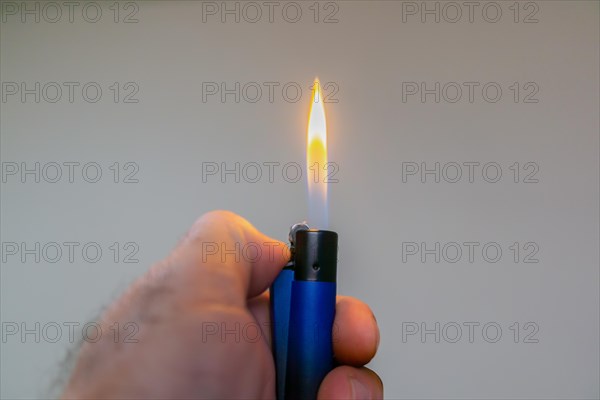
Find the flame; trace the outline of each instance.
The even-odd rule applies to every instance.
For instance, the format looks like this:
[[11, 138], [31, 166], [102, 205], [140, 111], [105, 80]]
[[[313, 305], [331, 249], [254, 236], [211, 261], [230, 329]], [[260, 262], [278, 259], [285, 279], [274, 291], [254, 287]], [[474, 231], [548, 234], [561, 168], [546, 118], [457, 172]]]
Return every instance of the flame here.
[[320, 229], [326, 229], [328, 224], [327, 211], [327, 143], [326, 121], [324, 105], [320, 83], [316, 77], [312, 89], [311, 104], [308, 125], [307, 140], [306, 169], [307, 173], [309, 206], [309, 215], [308, 222], [309, 226]]

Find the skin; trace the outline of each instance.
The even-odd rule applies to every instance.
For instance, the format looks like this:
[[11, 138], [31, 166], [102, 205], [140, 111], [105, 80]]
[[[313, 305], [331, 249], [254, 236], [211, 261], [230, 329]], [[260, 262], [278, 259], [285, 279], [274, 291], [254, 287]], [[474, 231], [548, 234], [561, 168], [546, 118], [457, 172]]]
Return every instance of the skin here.
[[[80, 350], [72, 373], [62, 397], [66, 399], [142, 398], [147, 399], [167, 398], [254, 399], [275, 397], [275, 375], [270, 343], [268, 287], [289, 259], [289, 251], [286, 245], [262, 234], [242, 217], [227, 211], [213, 211], [198, 219], [185, 237], [166, 259], [155, 265], [143, 276], [131, 285], [121, 297], [107, 309], [100, 322], [104, 333], [97, 342], [86, 341]], [[326, 376], [319, 390], [318, 399], [378, 399], [383, 397], [383, 386], [379, 377], [372, 371], [364, 367], [375, 355], [379, 342], [379, 330], [372, 312], [365, 303], [350, 297], [338, 296], [333, 337], [335, 358], [338, 366]], [[223, 249], [261, 247], [260, 257], [249, 255], [236, 260], [233, 254], [224, 257], [221, 252], [209, 252], [203, 243], [217, 244]], [[127, 342], [123, 339], [132, 333], [132, 326], [124, 327], [131, 321], [139, 328], [134, 337], [137, 342]], [[243, 327], [258, 327], [263, 330], [258, 336], [256, 330], [244, 331]], [[120, 329], [117, 341], [113, 332], [116, 321]]]

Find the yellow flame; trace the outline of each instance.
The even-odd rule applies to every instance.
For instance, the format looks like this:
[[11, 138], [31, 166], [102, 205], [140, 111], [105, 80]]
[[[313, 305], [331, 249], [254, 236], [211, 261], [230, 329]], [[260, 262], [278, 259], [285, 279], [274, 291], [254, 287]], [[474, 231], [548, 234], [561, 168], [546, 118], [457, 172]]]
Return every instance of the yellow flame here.
[[327, 171], [326, 167], [327, 163], [327, 142], [326, 119], [321, 87], [318, 78], [316, 78], [313, 85], [309, 118], [308, 124], [307, 145], [307, 170], [309, 201], [309, 207], [312, 208], [312, 214], [317, 216], [312, 223], [323, 224], [327, 224]]

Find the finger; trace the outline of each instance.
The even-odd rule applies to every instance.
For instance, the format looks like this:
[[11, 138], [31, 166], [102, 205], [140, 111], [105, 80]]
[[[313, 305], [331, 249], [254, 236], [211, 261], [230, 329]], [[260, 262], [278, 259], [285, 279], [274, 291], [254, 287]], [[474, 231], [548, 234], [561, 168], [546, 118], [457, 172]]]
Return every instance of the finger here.
[[[338, 363], [346, 365], [361, 366], [369, 362], [374, 356], [378, 348], [380, 336], [377, 323], [368, 305], [357, 299], [345, 296], [337, 296], [336, 312], [332, 336], [334, 355]], [[248, 301], [248, 307], [262, 330], [263, 335], [270, 347], [271, 339], [269, 305], [269, 296], [267, 292]]]
[[253, 298], [248, 301], [247, 306], [248, 309], [256, 321], [261, 330], [262, 336], [270, 349], [271, 347], [271, 338], [272, 332], [271, 333], [270, 300], [269, 292], [265, 291], [260, 295]]
[[359, 399], [363, 400], [370, 399], [383, 399], [383, 383], [376, 373], [365, 367], [360, 368], [356, 368], [348, 366], [341, 366], [331, 371], [324, 379], [320, 386], [317, 399]]
[[334, 322], [333, 337], [333, 347], [335, 357], [338, 363], [348, 365], [361, 366], [369, 362], [375, 355], [379, 344], [380, 336], [378, 325], [373, 313], [367, 304], [355, 298], [346, 296], [338, 296], [336, 307], [336, 316]]
[[199, 302], [226, 305], [245, 305], [247, 298], [256, 296], [268, 287], [289, 259], [289, 251], [286, 245], [261, 233], [245, 219], [233, 213], [225, 211], [214, 211], [204, 215], [196, 221], [186, 236], [162, 265], [156, 268], [170, 270], [180, 288]]

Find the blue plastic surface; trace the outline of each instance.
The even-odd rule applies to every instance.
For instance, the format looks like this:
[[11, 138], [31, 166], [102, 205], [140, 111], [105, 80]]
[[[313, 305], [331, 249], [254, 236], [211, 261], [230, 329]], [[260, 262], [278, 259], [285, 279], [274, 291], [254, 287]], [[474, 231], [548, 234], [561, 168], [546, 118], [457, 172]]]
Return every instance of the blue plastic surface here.
[[288, 336], [288, 349], [285, 394], [285, 400], [301, 399], [305, 400], [316, 399], [319, 386], [325, 376], [333, 367], [332, 329], [335, 313], [336, 291], [336, 283], [332, 282], [306, 281], [296, 281], [292, 281], [290, 321]]
[[271, 310], [271, 316], [272, 346], [276, 372], [276, 389], [277, 399], [282, 400], [285, 398], [285, 391], [286, 369], [288, 349], [288, 336], [291, 302], [292, 282], [294, 278], [294, 271], [290, 269], [284, 269], [280, 273], [270, 288]]

